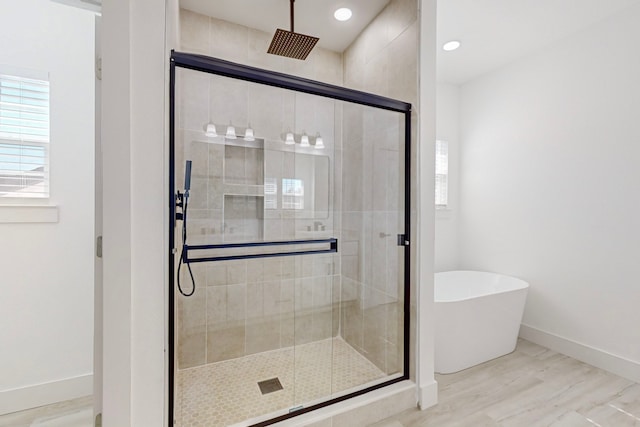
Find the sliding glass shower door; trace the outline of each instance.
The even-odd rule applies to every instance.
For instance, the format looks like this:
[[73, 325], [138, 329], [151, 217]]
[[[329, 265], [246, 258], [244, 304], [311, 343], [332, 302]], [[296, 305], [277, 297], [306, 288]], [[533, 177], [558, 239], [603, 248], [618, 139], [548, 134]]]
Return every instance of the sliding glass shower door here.
[[266, 425], [407, 378], [408, 283], [406, 276], [408, 241], [406, 166], [408, 104], [200, 56], [174, 53], [172, 61], [171, 231], [170, 275], [176, 280], [170, 289], [171, 411], [176, 426]]

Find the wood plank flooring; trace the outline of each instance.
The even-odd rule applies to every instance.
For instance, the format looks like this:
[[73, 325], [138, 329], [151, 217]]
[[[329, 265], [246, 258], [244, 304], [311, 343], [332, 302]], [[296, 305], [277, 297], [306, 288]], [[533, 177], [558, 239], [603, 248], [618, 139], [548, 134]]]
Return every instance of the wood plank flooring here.
[[[409, 410], [374, 425], [376, 427], [601, 427], [640, 427], [640, 385], [524, 340], [519, 340], [516, 352], [455, 374], [437, 376], [439, 387], [439, 405], [424, 411]], [[91, 405], [90, 397], [18, 413], [0, 416], [0, 427], [30, 426], [39, 419], [81, 410]], [[348, 427], [360, 427], [355, 423]]]
[[593, 427], [640, 427], [640, 385], [584, 363], [524, 340], [519, 340], [516, 351], [511, 354], [454, 374], [436, 376], [439, 386], [439, 405], [424, 411], [412, 409], [379, 423], [375, 427]]
[[73, 415], [84, 414], [93, 407], [93, 400], [92, 396], [85, 397], [61, 402], [49, 405], [17, 412], [4, 415], [0, 415], [0, 427], [27, 427], [52, 424], [57, 426], [56, 421], [73, 418], [73, 425], [67, 424], [67, 427], [92, 427], [92, 416], [87, 417], [82, 416], [82, 420], [77, 420]]

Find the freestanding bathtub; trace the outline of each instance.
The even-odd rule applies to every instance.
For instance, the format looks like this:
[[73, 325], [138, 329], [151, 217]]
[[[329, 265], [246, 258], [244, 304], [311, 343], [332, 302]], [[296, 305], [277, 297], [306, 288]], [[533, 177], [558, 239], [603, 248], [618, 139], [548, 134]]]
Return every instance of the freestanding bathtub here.
[[514, 351], [523, 314], [529, 283], [513, 277], [493, 273], [474, 271], [450, 271], [435, 274], [435, 372], [444, 374], [457, 372]]

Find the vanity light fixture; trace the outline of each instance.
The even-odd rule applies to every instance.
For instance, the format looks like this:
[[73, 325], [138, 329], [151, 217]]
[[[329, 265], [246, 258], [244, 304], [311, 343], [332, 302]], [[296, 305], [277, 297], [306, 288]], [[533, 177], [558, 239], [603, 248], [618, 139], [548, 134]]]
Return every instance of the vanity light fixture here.
[[322, 137], [318, 134], [315, 141], [315, 145], [314, 148], [317, 149], [323, 149], [325, 148]]
[[237, 138], [236, 135], [235, 127], [231, 124], [227, 127], [226, 135], [225, 135], [227, 139], [232, 139], [232, 140]]
[[301, 141], [300, 146], [303, 147], [310, 147], [309, 138], [306, 133], [304, 133], [301, 138]]
[[246, 141], [255, 141], [254, 132], [250, 125], [250, 123], [246, 129], [244, 139]]
[[442, 46], [442, 49], [445, 51], [453, 51], [459, 48], [461, 45], [460, 41], [454, 40], [447, 42]]
[[208, 125], [207, 123], [205, 135], [208, 137], [217, 137], [218, 135], [217, 133], [215, 124], [211, 123], [209, 123]]
[[285, 144], [288, 145], [294, 145], [295, 143], [295, 141], [294, 136], [292, 132], [287, 132], [285, 140]]
[[336, 20], [341, 21], [345, 21], [349, 20], [352, 16], [352, 13], [351, 9], [347, 8], [339, 8], [334, 12], [334, 16]]

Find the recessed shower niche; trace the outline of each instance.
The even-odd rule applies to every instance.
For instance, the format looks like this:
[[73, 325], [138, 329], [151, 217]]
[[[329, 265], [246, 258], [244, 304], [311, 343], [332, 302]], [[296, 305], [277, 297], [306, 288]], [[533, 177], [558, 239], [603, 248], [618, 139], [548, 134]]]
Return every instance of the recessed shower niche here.
[[[408, 379], [409, 284], [408, 279], [409, 188], [408, 151], [410, 105], [398, 101], [201, 56], [174, 52], [172, 57], [171, 136], [170, 165], [171, 175], [170, 277], [176, 279], [169, 290], [170, 370], [170, 420], [174, 426], [264, 426]], [[280, 386], [263, 395], [260, 384], [276, 379]]]

